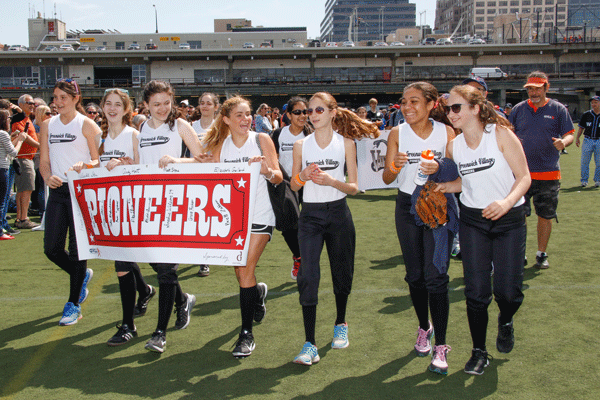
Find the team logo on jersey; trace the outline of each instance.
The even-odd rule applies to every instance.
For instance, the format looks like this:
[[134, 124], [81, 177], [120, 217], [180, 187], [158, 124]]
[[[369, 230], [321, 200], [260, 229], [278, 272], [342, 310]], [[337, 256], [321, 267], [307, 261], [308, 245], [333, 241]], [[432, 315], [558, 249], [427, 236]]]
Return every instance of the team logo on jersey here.
[[77, 136], [69, 133], [64, 133], [60, 134], [50, 134], [49, 141], [50, 144], [65, 143], [69, 143], [74, 142], [77, 138]]
[[[408, 164], [413, 164], [418, 163], [420, 162], [421, 152], [413, 152], [407, 151], [408, 160]], [[434, 153], [434, 158], [439, 160], [439, 159], [443, 158], [442, 152], [437, 150], [430, 150]]]
[[326, 159], [324, 160], [320, 160], [312, 162], [308, 161], [306, 161], [306, 166], [308, 166], [312, 164], [314, 164], [318, 165], [320, 170], [323, 171], [334, 170], [338, 168], [340, 163], [336, 160], [330, 159]]
[[280, 151], [285, 152], [294, 150], [293, 149], [294, 142], [293, 144], [293, 142], [291, 143], [281, 143], [280, 146]]
[[169, 137], [161, 136], [156, 136], [158, 137], [146, 138], [141, 138], [140, 141], [140, 147], [146, 147], [158, 145], [162, 145], [167, 143], [171, 140], [170, 139]]
[[462, 176], [482, 171], [491, 168], [495, 163], [495, 158], [480, 158], [479, 159], [466, 163], [458, 163], [458, 168]]
[[127, 154], [124, 152], [117, 149], [108, 152], [104, 152], [100, 157], [100, 161], [104, 162], [105, 161], [109, 161], [114, 158], [121, 158], [126, 156]]

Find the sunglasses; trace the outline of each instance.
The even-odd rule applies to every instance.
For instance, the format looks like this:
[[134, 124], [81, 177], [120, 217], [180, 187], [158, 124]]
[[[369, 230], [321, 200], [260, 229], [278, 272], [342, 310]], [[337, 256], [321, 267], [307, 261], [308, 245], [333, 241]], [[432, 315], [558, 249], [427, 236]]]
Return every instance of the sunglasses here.
[[99, 113], [97, 111], [93, 111], [89, 110], [91, 111], [87, 111], [87, 114], [93, 114], [94, 115]]
[[110, 88], [105, 90], [104, 95], [106, 95], [113, 91], [118, 90], [122, 92], [127, 95], [129, 95], [129, 94], [128, 90], [119, 88]]
[[449, 106], [444, 106], [444, 111], [447, 116], [450, 112], [451, 111], [456, 114], [460, 113], [461, 109], [461, 108], [463, 104], [457, 103], [458, 104], [453, 104]]
[[35, 103], [33, 102], [25, 102], [25, 104], [31, 105], [35, 105]]
[[313, 114], [313, 110], [317, 115], [318, 113], [319, 115], [324, 113], [326, 109], [322, 107], [316, 107], [314, 110], [311, 108], [307, 108], [309, 109], [303, 110], [305, 111], [308, 116], [309, 114], [309, 116]]
[[46, 112], [45, 114], [46, 116], [50, 116], [53, 114], [50, 112]]
[[302, 114], [306, 115], [307, 114], [307, 110], [305, 109], [303, 110], [294, 110], [290, 112], [292, 114], [298, 116]]
[[73, 84], [75, 87], [75, 89], [76, 93], [80, 94], [81, 92], [79, 87], [77, 83], [74, 79], [68, 78], [64, 78], [59, 80], [56, 82], [64, 82]]

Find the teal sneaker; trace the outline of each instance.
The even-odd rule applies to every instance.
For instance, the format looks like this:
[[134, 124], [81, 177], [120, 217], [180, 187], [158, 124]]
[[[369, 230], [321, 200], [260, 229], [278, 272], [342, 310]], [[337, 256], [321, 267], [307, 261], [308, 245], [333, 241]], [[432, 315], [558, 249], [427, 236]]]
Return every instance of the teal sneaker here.
[[65, 326], [72, 325], [78, 322], [78, 320], [82, 318], [81, 310], [81, 306], [76, 306], [71, 302], [67, 302], [64, 308], [62, 317], [59, 322], [59, 326]]
[[298, 364], [307, 365], [309, 366], [320, 361], [320, 356], [319, 358], [317, 347], [313, 345], [309, 342], [306, 342], [303, 347], [300, 353], [294, 358], [293, 362]]
[[93, 270], [87, 267], [86, 271], [86, 275], [84, 279], [82, 287], [79, 298], [79, 304], [83, 303], [87, 298], [89, 293], [89, 291], [87, 288], [88, 282], [92, 279], [93, 275]]
[[341, 349], [345, 348], [349, 346], [348, 333], [348, 323], [336, 325], [335, 324], [334, 329], [333, 339], [331, 345], [333, 349]]

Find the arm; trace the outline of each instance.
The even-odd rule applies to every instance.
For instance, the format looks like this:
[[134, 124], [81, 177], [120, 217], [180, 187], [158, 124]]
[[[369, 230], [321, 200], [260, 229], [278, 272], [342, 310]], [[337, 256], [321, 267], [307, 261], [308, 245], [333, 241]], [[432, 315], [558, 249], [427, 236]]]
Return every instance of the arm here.
[[264, 133], [259, 133], [258, 136], [263, 155], [253, 157], [249, 160], [249, 164], [253, 162], [261, 162], [261, 168], [260, 173], [270, 182], [277, 185], [283, 181], [283, 176], [281, 170], [279, 169], [279, 165], [274, 145], [270, 137]]
[[577, 131], [576, 142], [576, 146], [579, 147], [580, 147], [580, 138], [583, 132], [584, 132], [584, 128], [580, 126], [578, 132]]
[[295, 178], [297, 176], [299, 177], [300, 181], [304, 182], [308, 181], [310, 174], [303, 174], [302, 167], [302, 144], [304, 140], [304, 139], [296, 141], [293, 146], [293, 160], [292, 175], [290, 185], [293, 191], [299, 191], [304, 184], [300, 185]]
[[89, 164], [83, 161], [78, 162], [71, 167], [71, 169], [79, 173], [82, 169], [87, 168], [94, 168], [99, 166], [99, 159], [98, 148], [96, 144], [96, 139], [101, 133], [101, 129], [93, 120], [89, 119], [85, 119], [82, 128], [82, 132], [87, 142], [91, 160]]
[[39, 169], [42, 176], [47, 186], [51, 188], [51, 189], [55, 189], [63, 185], [63, 180], [59, 177], [52, 174], [51, 165], [49, 157], [48, 134], [48, 120], [42, 122], [40, 126], [40, 160]]
[[408, 159], [407, 154], [398, 151], [399, 135], [399, 127], [397, 126], [390, 131], [388, 138], [385, 166], [382, 177], [385, 184], [389, 184], [395, 180], [400, 170], [406, 163]]
[[[440, 163], [436, 160], [429, 162], [420, 162], [420, 168], [424, 174], [428, 175], [432, 175], [437, 173], [440, 169]], [[448, 145], [452, 140], [454, 140], [456, 136], [454, 131], [451, 127], [446, 125], [447, 143], [446, 149]]]
[[510, 131], [500, 126], [496, 132], [499, 147], [510, 167], [515, 177], [515, 181], [509, 193], [506, 198], [493, 202], [482, 211], [482, 217], [493, 220], [497, 220], [507, 213], [526, 192], [531, 184], [531, 179], [527, 164], [526, 158], [521, 144], [517, 137]]
[[318, 168], [314, 169], [311, 175], [311, 179], [314, 183], [325, 186], [330, 186], [346, 194], [353, 195], [358, 194], [356, 154], [356, 148], [353, 140], [344, 137], [345, 157], [347, 172], [347, 181], [340, 181], [332, 177], [327, 173], [322, 171]]
[[192, 158], [178, 158], [167, 155], [160, 158], [159, 163], [159, 167], [162, 168], [171, 163], [193, 163], [197, 161], [193, 158], [201, 154], [201, 147], [197, 134], [189, 123], [181, 118], [177, 119], [178, 133], [190, 151]]
[[[435, 191], [440, 191], [443, 193], [458, 193], [462, 191], [462, 180], [460, 177], [455, 180], [450, 182], [442, 182], [436, 184]], [[453, 148], [454, 140], [450, 140], [447, 144], [446, 149], [446, 154], [447, 158], [453, 159]]]

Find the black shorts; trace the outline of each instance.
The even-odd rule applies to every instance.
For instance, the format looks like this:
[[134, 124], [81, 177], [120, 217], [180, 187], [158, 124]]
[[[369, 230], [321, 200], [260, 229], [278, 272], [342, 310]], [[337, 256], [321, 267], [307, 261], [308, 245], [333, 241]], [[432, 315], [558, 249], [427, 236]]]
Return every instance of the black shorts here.
[[254, 234], [265, 234], [269, 235], [269, 241], [272, 236], [273, 230], [273, 226], [260, 224], [254, 224], [253, 222], [251, 229], [251, 233]]
[[538, 180], [532, 179], [531, 185], [525, 196], [525, 211], [527, 216], [531, 216], [531, 209], [530, 200], [532, 197], [536, 215], [545, 219], [554, 219], [558, 217], [556, 213], [558, 202], [558, 197], [560, 186], [560, 180]]

